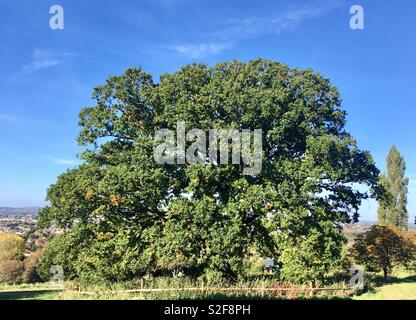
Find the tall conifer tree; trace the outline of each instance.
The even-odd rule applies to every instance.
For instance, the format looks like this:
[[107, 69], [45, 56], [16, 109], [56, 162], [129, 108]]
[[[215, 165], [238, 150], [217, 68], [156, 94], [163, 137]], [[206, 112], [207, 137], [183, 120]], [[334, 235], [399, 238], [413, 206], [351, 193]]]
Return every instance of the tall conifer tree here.
[[386, 160], [387, 162], [387, 172], [381, 175], [381, 183], [390, 194], [391, 196], [388, 202], [380, 203], [378, 210], [378, 223], [380, 224], [393, 226], [403, 230], [407, 230], [408, 224], [408, 213], [406, 207], [407, 203], [408, 183], [409, 181], [405, 174], [406, 165], [403, 156], [398, 151], [395, 145], [393, 145], [390, 150]]

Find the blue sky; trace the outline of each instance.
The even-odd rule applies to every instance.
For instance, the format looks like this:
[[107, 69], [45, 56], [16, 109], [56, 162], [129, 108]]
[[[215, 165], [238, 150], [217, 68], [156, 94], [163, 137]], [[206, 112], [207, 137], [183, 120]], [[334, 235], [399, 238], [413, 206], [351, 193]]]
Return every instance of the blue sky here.
[[[92, 104], [90, 98], [93, 87], [102, 83], [109, 75], [122, 73], [127, 67], [141, 66], [157, 79], [161, 73], [175, 71], [186, 63], [203, 62], [210, 64], [235, 59], [246, 61], [259, 57], [280, 61], [294, 67], [305, 68], [310, 67], [328, 77], [340, 90], [343, 100], [343, 107], [348, 113], [347, 128], [357, 140], [361, 148], [370, 150], [381, 170], [385, 170], [385, 156], [394, 142], [407, 161], [407, 174], [410, 179], [408, 208], [411, 218], [416, 214], [416, 155], [414, 138], [416, 109], [414, 97], [416, 78], [416, 44], [413, 37], [416, 27], [416, 3], [411, 0], [396, 2], [360, 0], [262, 1], [144, 0], [139, 1], [81, 0], [0, 0], [0, 92], [0, 206], [43, 206], [46, 189], [60, 173], [77, 164], [76, 154], [82, 150], [76, 143], [78, 113], [81, 108]], [[52, 31], [49, 27], [49, 7], [59, 3], [64, 9], [65, 29]], [[349, 9], [354, 3], [364, 7], [365, 30], [352, 30], [349, 26]], [[367, 201], [361, 208], [362, 219], [376, 219], [376, 203]]]

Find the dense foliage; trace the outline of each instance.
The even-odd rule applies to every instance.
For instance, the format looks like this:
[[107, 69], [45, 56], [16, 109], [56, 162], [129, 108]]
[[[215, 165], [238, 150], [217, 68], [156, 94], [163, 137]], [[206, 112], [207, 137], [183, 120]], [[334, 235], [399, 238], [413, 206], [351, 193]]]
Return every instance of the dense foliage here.
[[[123, 75], [109, 77], [104, 85], [95, 88], [93, 96], [97, 104], [81, 110], [79, 143], [88, 149], [82, 154], [83, 164], [61, 175], [48, 191], [49, 206], [40, 211], [40, 223], [44, 226], [56, 224], [66, 231], [47, 245], [43, 259], [44, 269], [53, 264], [62, 264], [68, 277], [119, 281], [149, 274], [177, 274], [181, 272], [192, 276], [223, 277], [234, 279], [244, 273], [244, 263], [247, 254], [253, 247], [261, 256], [275, 258], [283, 277], [294, 281], [308, 282], [321, 278], [340, 261], [344, 241], [341, 225], [358, 219], [357, 210], [362, 200], [378, 194], [377, 182], [379, 173], [369, 153], [358, 149], [356, 142], [345, 130], [345, 112], [340, 108], [341, 100], [337, 89], [325, 78], [310, 70], [297, 70], [276, 62], [259, 59], [247, 63], [237, 62], [223, 63], [210, 67], [203, 64], [187, 65], [177, 72], [163, 75], [157, 85], [149, 75], [138, 68], [128, 69]], [[261, 173], [255, 176], [243, 176], [241, 165], [173, 164], [157, 165], [153, 157], [155, 131], [162, 128], [176, 130], [177, 120], [185, 120], [187, 128], [209, 129], [213, 128], [262, 129], [263, 161]], [[367, 191], [357, 188], [358, 184], [367, 185]]]

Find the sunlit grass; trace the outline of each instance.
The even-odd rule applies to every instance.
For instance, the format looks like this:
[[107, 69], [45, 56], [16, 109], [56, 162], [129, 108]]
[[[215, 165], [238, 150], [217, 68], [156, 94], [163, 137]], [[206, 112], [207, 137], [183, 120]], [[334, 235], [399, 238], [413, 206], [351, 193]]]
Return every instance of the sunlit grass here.
[[416, 300], [416, 276], [403, 271], [398, 271], [390, 278], [386, 281], [382, 281], [378, 282], [376, 287], [371, 291], [358, 296], [354, 296], [353, 299], [358, 300]]

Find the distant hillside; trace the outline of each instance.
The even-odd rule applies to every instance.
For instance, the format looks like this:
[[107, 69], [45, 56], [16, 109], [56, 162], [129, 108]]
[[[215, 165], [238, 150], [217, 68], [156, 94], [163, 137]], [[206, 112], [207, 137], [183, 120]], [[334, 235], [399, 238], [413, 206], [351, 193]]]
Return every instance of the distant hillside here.
[[[357, 223], [349, 224], [344, 225], [344, 230], [347, 232], [355, 232], [359, 233], [367, 231], [370, 227], [377, 223], [376, 221], [364, 220], [362, 220]], [[409, 223], [408, 226], [409, 230], [414, 230], [416, 229], [416, 225], [411, 223]]]
[[0, 216], [18, 216], [31, 215], [32, 217], [36, 217], [40, 207], [26, 207], [22, 208], [4, 207], [0, 207]]

